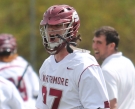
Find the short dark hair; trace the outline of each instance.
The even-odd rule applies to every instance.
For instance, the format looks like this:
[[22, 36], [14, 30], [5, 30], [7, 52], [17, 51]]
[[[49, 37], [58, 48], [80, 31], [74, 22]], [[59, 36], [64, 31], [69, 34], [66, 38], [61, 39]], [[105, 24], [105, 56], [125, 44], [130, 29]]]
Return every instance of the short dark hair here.
[[106, 38], [106, 40], [107, 44], [106, 42], [107, 45], [114, 42], [115, 44], [115, 48], [117, 51], [118, 47], [120, 38], [118, 33], [113, 27], [107, 26], [103, 26], [101, 27], [97, 30], [94, 32], [95, 37], [100, 37], [100, 35], [104, 35]]

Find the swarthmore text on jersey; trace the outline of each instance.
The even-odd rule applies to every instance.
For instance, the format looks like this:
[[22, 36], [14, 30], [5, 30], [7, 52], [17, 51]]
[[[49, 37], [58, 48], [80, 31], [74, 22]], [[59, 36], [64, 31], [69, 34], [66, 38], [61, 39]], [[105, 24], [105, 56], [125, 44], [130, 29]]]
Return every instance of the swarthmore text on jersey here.
[[58, 77], [47, 75], [43, 75], [43, 81], [49, 83], [57, 84], [61, 85], [68, 86], [68, 79], [60, 77]]

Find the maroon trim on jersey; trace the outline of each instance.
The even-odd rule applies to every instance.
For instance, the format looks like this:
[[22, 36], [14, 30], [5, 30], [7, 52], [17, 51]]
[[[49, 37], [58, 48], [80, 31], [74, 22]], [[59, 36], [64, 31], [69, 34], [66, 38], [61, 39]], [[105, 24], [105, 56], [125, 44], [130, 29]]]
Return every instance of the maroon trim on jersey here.
[[0, 67], [0, 71], [13, 67], [20, 67], [22, 66], [15, 65], [13, 66], [8, 66], [1, 68]]
[[79, 85], [81, 78], [82, 75], [87, 68], [93, 66], [98, 66], [100, 65], [95, 65], [93, 64], [85, 68], [81, 74], [79, 79], [78, 86], [79, 88]]
[[6, 84], [4, 82], [0, 80], [0, 82]]
[[109, 103], [110, 102], [106, 101], [104, 103], [104, 108], [110, 108]]
[[[87, 68], [93, 66], [98, 66], [100, 65], [95, 65], [93, 64], [84, 69], [80, 76], [78, 84], [78, 88], [79, 86], [79, 85], [81, 78], [82, 75]], [[110, 108], [109, 102], [107, 101], [105, 101], [104, 104], [104, 108]]]

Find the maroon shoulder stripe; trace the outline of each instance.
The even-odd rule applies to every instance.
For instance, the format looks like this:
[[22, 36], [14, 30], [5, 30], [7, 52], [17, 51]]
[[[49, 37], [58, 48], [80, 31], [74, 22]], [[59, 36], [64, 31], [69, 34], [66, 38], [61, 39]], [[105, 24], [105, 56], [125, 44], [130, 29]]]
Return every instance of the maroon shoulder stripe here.
[[22, 66], [15, 65], [13, 66], [8, 66], [0, 68], [0, 71], [10, 68], [15, 67], [20, 67]]

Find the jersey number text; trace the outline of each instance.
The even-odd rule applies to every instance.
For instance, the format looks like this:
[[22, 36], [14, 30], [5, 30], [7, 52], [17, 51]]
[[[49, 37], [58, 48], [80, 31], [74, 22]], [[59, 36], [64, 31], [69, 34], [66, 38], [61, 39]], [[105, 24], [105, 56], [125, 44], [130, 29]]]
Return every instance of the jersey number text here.
[[[59, 103], [62, 95], [62, 91], [57, 89], [50, 88], [49, 94], [50, 96], [54, 96], [55, 98], [53, 103], [51, 107], [53, 107], [50, 109], [58, 109]], [[43, 102], [45, 105], [46, 103], [47, 93], [48, 93], [46, 88], [44, 85], [42, 88]]]

